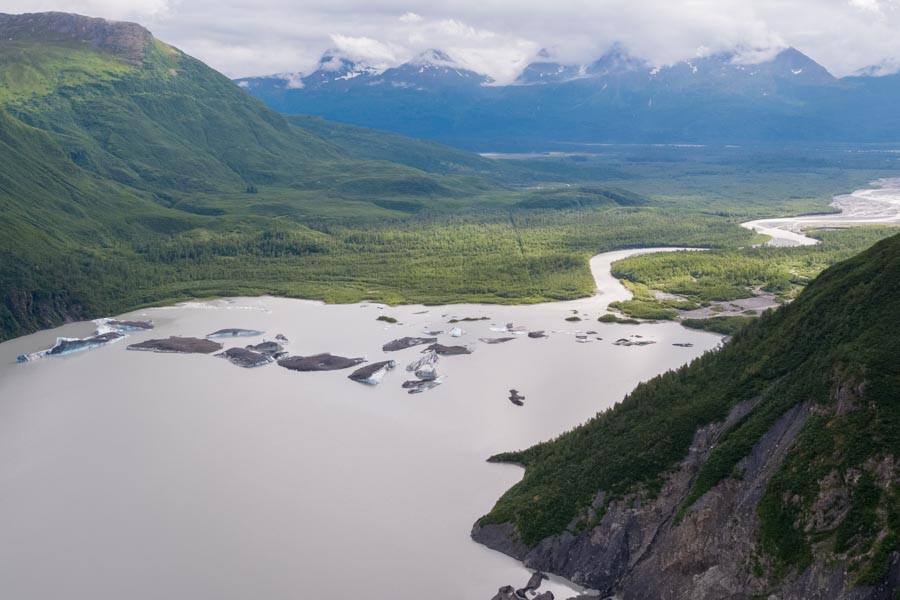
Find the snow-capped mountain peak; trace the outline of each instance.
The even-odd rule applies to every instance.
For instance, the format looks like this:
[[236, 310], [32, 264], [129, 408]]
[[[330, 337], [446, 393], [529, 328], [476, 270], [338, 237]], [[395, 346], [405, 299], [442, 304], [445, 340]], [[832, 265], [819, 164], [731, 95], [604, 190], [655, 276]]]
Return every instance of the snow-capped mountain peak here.
[[435, 49], [430, 49], [420, 53], [408, 62], [408, 64], [417, 65], [421, 66], [426, 65], [450, 67], [457, 67], [459, 66], [446, 52]]

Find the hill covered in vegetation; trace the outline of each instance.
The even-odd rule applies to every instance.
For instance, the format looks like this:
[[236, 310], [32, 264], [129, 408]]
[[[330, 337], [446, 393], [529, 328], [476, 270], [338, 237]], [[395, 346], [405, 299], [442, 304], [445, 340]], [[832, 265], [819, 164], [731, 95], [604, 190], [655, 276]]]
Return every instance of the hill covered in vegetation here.
[[524, 479], [508, 491], [472, 530], [475, 539], [523, 560], [528, 566], [558, 573], [590, 587], [625, 598], [666, 597], [893, 598], [900, 585], [900, 371], [892, 341], [900, 334], [900, 236], [894, 236], [823, 272], [792, 303], [745, 326], [722, 349], [707, 354], [684, 367], [641, 384], [620, 403], [558, 439], [522, 451], [499, 455], [490, 460], [524, 465]]
[[[206, 296], [274, 294], [342, 302], [370, 299], [393, 303], [474, 301], [514, 303], [569, 299], [592, 293], [588, 257], [606, 250], [659, 244], [734, 249], [759, 241], [759, 237], [736, 226], [742, 219], [822, 210], [834, 192], [851, 190], [897, 166], [895, 154], [833, 152], [811, 158], [793, 149], [774, 156], [751, 149], [728, 149], [727, 156], [697, 148], [610, 149], [606, 154], [523, 157], [493, 160], [428, 142], [302, 116], [280, 116], [203, 63], [160, 41], [138, 25], [57, 13], [0, 16], [0, 317], [0, 340], [74, 319], [91, 318], [156, 303]], [[861, 250], [868, 238], [852, 246]]]

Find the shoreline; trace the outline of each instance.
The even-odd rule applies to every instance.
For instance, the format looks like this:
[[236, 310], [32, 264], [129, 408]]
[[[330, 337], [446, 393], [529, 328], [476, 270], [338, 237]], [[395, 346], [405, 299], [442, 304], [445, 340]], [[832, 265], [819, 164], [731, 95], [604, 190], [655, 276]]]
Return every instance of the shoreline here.
[[[103, 318], [118, 318], [148, 310], [163, 310], [189, 307], [193, 305], [197, 308], [216, 308], [215, 303], [228, 303], [241, 299], [263, 299], [270, 298], [292, 300], [313, 303], [324, 306], [377, 306], [386, 309], [409, 307], [432, 309], [443, 307], [449, 309], [456, 307], [509, 308], [557, 306], [571, 304], [592, 303], [609, 292], [616, 297], [611, 297], [603, 309], [612, 301], [631, 299], [631, 294], [618, 279], [612, 276], [610, 269], [612, 262], [633, 256], [661, 252], [686, 251], [701, 251], [707, 248], [687, 247], [670, 247], [666, 246], [617, 249], [604, 252], [591, 256], [588, 260], [588, 269], [594, 281], [592, 294], [573, 299], [551, 301], [490, 303], [484, 302], [458, 302], [436, 303], [408, 302], [392, 304], [368, 300], [344, 303], [331, 303], [320, 299], [268, 294], [189, 297], [171, 298], [139, 305], [127, 309], [113, 315], [99, 315], [92, 318], [80, 320], [67, 320], [55, 326], [34, 330], [6, 340], [0, 340], [0, 344], [6, 344], [33, 335], [56, 331], [61, 328], [89, 324]], [[616, 256], [607, 261], [605, 257]], [[624, 293], [628, 296], [620, 297]]]
[[[472, 522], [487, 511], [504, 491], [522, 477], [522, 471], [486, 463], [485, 458], [513, 448], [524, 448], [556, 436], [620, 400], [638, 382], [677, 367], [719, 344], [720, 336], [667, 323], [638, 326], [596, 323], [604, 305], [627, 291], [602, 264], [645, 249], [631, 249], [595, 258], [594, 267], [601, 293], [577, 301], [515, 306], [457, 305], [444, 307], [340, 305], [277, 298], [220, 300], [145, 311], [156, 326], [152, 333], [133, 333], [132, 341], [171, 336], [201, 336], [226, 327], [285, 334], [290, 353], [302, 356], [323, 351], [380, 360], [386, 340], [450, 327], [450, 319], [488, 318], [462, 324], [464, 342], [497, 335], [494, 328], [509, 324], [550, 333], [547, 339], [479, 345], [474, 358], [448, 358], [439, 365], [448, 382], [418, 397], [401, 390], [402, 370], [373, 388], [348, 381], [345, 373], [298, 374], [272, 366], [246, 370], [206, 356], [126, 352], [117, 346], [23, 365], [5, 364], [57, 332], [45, 332], [4, 345], [0, 379], [6, 406], [9, 449], [0, 463], [0, 478], [17, 467], [13, 456], [27, 456], [41, 467], [41, 477], [25, 475], [7, 510], [22, 515], [16, 522], [56, 523], [78, 547], [102, 532], [110, 545], [85, 547], [85, 560], [121, 572], [143, 573], [143, 563], [128, 555], [104, 552], [121, 544], [122, 529], [104, 529], [105, 507], [122, 508], [154, 493], [171, 511], [162, 521], [156, 512], [129, 521], [128, 540], [138, 540], [154, 560], [181, 562], [183, 550], [154, 546], [155, 531], [170, 525], [209, 558], [208, 566], [227, 579], [236, 560], [268, 582], [294, 589], [302, 572], [265, 560], [264, 550], [245, 557], [244, 548], [267, 548], [304, 558], [313, 597], [331, 597], [330, 583], [341, 568], [348, 597], [375, 588], [395, 591], [394, 598], [410, 599], [436, 582], [464, 598], [491, 597], [501, 583], [523, 584], [530, 574], [519, 562], [475, 543], [468, 537]], [[60, 497], [67, 478], [46, 473], [80, 473], [79, 484], [87, 496], [76, 505], [35, 503], [35, 499]], [[4, 545], [23, 556], [34, 543], [24, 527], [11, 532]], [[560, 599], [578, 596], [580, 588], [557, 578], [544, 583]], [[657, 341], [654, 346], [622, 348], [611, 342], [632, 333]], [[401, 365], [422, 355], [413, 348], [388, 356]], [[179, 575], [183, 584], [204, 586], [202, 570]], [[61, 331], [82, 337], [97, 325], [81, 322]], [[527, 396], [524, 408], [511, 405], [506, 396], [511, 387]], [[399, 582], [389, 566], [406, 563], [414, 573]], [[418, 531], [422, 534], [387, 544], [401, 527]], [[361, 497], [382, 517], [375, 521], [357, 509]], [[68, 553], [61, 550], [46, 559], [62, 569]], [[596, 329], [588, 344], [578, 343], [574, 334]], [[113, 444], [121, 451], [112, 455], [95, 450]], [[581, 323], [565, 322], [575, 309], [581, 313]], [[376, 320], [382, 314], [399, 319], [396, 325]], [[44, 583], [23, 578], [22, 584], [41, 589]], [[690, 350], [672, 346], [686, 340], [695, 344]], [[248, 502], [269, 508], [263, 511], [246, 510]], [[460, 569], [471, 574], [462, 580], [450, 572]], [[112, 488], [102, 484], [111, 477], [120, 483]], [[179, 457], [175, 470], [167, 456]], [[340, 474], [352, 463], [351, 477]], [[197, 521], [198, 510], [211, 519]], [[17, 573], [15, 557], [7, 569]]]

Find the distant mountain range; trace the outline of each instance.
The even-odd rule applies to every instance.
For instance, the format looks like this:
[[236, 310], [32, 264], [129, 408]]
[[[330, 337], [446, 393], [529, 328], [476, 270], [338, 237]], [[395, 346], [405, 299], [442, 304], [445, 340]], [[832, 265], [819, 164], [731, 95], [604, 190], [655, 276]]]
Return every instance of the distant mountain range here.
[[874, 67], [861, 76], [836, 78], [804, 53], [790, 47], [760, 62], [749, 62], [738, 53], [721, 53], [657, 68], [629, 54], [625, 48], [616, 46], [591, 64], [573, 65], [553, 62], [546, 51], [524, 69], [513, 85], [495, 85], [491, 77], [463, 68], [446, 53], [432, 49], [397, 67], [381, 70], [350, 60], [334, 50], [326, 53], [315, 70], [307, 76], [295, 73], [237, 79], [238, 84], [279, 112], [316, 115], [333, 120], [427, 138], [475, 150], [533, 150], [574, 143], [659, 143], [892, 142], [900, 140], [900, 75], [873, 76], [881, 70]]

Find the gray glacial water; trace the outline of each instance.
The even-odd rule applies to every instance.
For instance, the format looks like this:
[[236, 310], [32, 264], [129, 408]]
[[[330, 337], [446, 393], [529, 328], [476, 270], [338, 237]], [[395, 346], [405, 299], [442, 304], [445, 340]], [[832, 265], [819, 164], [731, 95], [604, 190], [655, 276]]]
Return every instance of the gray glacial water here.
[[[139, 311], [122, 317], [155, 321], [155, 331], [130, 333], [124, 342], [76, 354], [15, 365], [16, 356], [51, 347], [57, 335], [83, 337], [94, 331], [93, 323], [79, 323], [0, 343], [0, 585], [4, 599], [35, 600], [62, 598], [99, 600], [337, 599], [363, 598], [475, 600], [490, 598], [502, 584], [522, 586], [530, 574], [519, 563], [470, 541], [469, 528], [523, 474], [518, 467], [486, 464], [486, 457], [553, 437], [617, 402], [640, 381], [685, 363], [719, 344], [720, 337], [670, 323], [634, 326], [596, 323], [608, 302], [629, 295], [609, 274], [609, 263], [634, 251], [596, 256], [591, 262], [601, 295], [573, 302], [507, 307], [477, 305], [384, 307], [372, 304], [336, 305], [276, 298], [237, 298]], [[226, 349], [286, 335], [291, 354], [330, 353], [399, 362], [376, 388], [347, 380], [348, 371], [298, 373], [273, 365], [245, 370], [213, 356], [127, 352], [127, 344], [170, 335], [202, 336], [222, 328], [257, 329], [265, 336], [224, 340]], [[415, 396], [401, 389], [406, 364], [420, 356], [418, 347], [385, 355], [380, 346], [396, 337], [422, 335], [425, 329], [450, 330], [453, 317], [491, 317], [488, 321], [462, 323], [462, 337], [438, 336], [444, 344], [475, 344], [474, 354], [442, 358], [437, 367], [446, 378], [442, 386]], [[549, 339], [520, 338], [490, 346], [477, 339], [504, 335], [490, 329], [508, 323], [548, 331]], [[635, 333], [658, 343], [641, 347], [617, 347], [612, 342]], [[570, 597], [576, 588], [556, 578], [547, 585], [560, 599]], [[595, 330], [603, 340], [577, 343], [576, 332]], [[510, 387], [525, 395], [525, 406], [516, 408], [507, 398]], [[375, 318], [381, 315], [396, 317], [401, 324], [386, 325]], [[578, 324], [564, 321], [575, 311], [586, 319]]]
[[900, 225], [900, 178], [884, 178], [872, 182], [874, 189], [857, 190], [852, 193], [835, 197], [830, 206], [840, 209], [839, 213], [819, 215], [762, 219], [743, 223], [741, 226], [772, 237], [766, 244], [772, 246], [796, 246], [815, 245], [818, 241], [803, 234], [804, 229], [828, 227], [843, 227], [857, 225]]

